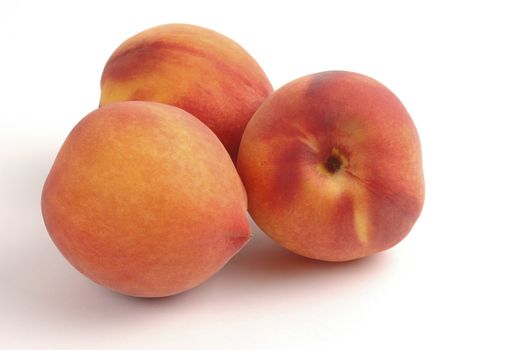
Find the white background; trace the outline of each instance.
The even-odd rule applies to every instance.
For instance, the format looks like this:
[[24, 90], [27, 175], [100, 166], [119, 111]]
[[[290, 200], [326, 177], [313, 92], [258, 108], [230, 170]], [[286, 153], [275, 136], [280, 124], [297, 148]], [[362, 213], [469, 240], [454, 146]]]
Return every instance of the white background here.
[[[237, 4], [227, 1], [134, 1], [100, 5], [89, 2], [28, 2], [3, 0], [0, 5], [0, 349], [381, 349], [402, 348], [435, 349], [463, 348], [526, 349], [526, 286], [525, 162], [526, 142], [526, 13], [517, 2], [442, 2], [371, 1], [360, 4], [349, 2], [260, 2]], [[424, 213], [408, 237], [394, 249], [366, 259], [340, 265], [313, 261], [289, 254], [256, 230], [253, 240], [220, 272], [199, 288], [172, 298], [148, 300], [120, 296], [94, 284], [72, 268], [60, 254], [47, 235], [40, 214], [40, 192], [57, 150], [76, 121], [98, 106], [100, 74], [108, 56], [124, 39], [149, 27], [170, 22], [187, 22], [212, 28], [236, 40], [259, 61], [276, 88], [297, 77], [322, 70], [339, 69], [361, 72], [382, 81], [400, 97], [413, 117], [422, 139], [427, 191]]]

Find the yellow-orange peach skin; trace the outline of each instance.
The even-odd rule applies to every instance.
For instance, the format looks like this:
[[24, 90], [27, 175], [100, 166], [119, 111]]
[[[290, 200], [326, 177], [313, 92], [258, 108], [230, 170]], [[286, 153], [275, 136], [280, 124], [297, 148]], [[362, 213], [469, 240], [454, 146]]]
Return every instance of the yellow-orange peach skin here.
[[394, 246], [406, 236], [419, 216], [424, 202], [424, 185], [420, 143], [417, 131], [407, 111], [397, 97], [383, 85], [369, 77], [351, 72], [331, 71], [311, 75], [295, 80], [276, 91], [260, 107], [248, 124], [242, 139], [238, 156], [237, 167], [247, 191], [249, 212], [259, 227], [271, 237], [286, 248], [303, 256], [326, 261], [346, 261], [370, 255]]
[[230, 39], [214, 31], [197, 26], [182, 24], [168, 24], [149, 29], [130, 38], [117, 48], [106, 63], [101, 80], [101, 93], [100, 106], [116, 101], [135, 100], [149, 100], [177, 106], [191, 113], [207, 125], [221, 140], [233, 159], [235, 160], [241, 136], [248, 121], [262, 102], [272, 91], [272, 86], [258, 63], [239, 45]]
[[45, 223], [51, 238], [62, 253], [78, 270], [97, 283], [124, 294], [145, 297], [159, 297], [175, 294], [197, 286], [215, 273], [236, 253], [249, 238], [249, 226], [246, 215], [246, 195], [241, 181], [227, 152], [214, 134], [197, 119], [179, 108], [152, 102], [119, 102], [98, 109], [81, 120], [70, 133], [60, 150], [44, 185], [42, 196], [42, 210]]

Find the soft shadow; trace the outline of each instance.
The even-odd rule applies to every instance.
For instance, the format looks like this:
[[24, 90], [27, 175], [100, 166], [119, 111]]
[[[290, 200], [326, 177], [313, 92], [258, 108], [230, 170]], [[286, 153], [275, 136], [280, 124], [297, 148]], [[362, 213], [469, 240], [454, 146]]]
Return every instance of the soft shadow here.
[[3, 174], [5, 182], [13, 185], [6, 191], [10, 201], [8, 221], [1, 226], [10, 233], [4, 247], [6, 254], [0, 257], [0, 279], [7, 282], [1, 291], [2, 307], [13, 323], [19, 322], [21, 327], [65, 329], [80, 329], [84, 327], [104, 329], [118, 322], [122, 327], [134, 323], [156, 322], [159, 316], [173, 317], [175, 309], [180, 321], [193, 314], [209, 315], [212, 310], [222, 310], [240, 302], [250, 305], [258, 302], [259, 292], [264, 291], [268, 297], [276, 296], [284, 300], [290, 299], [290, 295], [276, 294], [283, 290], [308, 292], [313, 291], [333, 295], [330, 290], [316, 289], [316, 286], [336, 286], [346, 288], [369, 282], [383, 274], [388, 273], [389, 255], [384, 253], [368, 258], [346, 263], [328, 263], [300, 257], [282, 248], [267, 237], [253, 224], [253, 238], [220, 272], [199, 287], [172, 297], [148, 299], [120, 295], [95, 284], [75, 270], [60, 254], [46, 232], [40, 212], [40, 195], [42, 186], [49, 171], [56, 149], [10, 159]]
[[299, 283], [314, 284], [322, 282], [326, 279], [341, 278], [347, 280], [354, 280], [374, 278], [375, 275], [383, 274], [389, 265], [390, 257], [389, 253], [385, 252], [368, 257], [348, 262], [324, 262], [303, 257], [286, 250], [268, 237], [252, 222], [253, 236], [245, 248], [232, 259], [225, 269], [225, 274], [230, 279], [238, 280], [238, 282], [249, 285], [265, 284], [270, 282], [285, 284], [289, 283], [295, 285]]
[[122, 322], [136, 322], [138, 314], [147, 319], [149, 313], [169, 312], [165, 306], [178, 304], [180, 311], [197, 302], [203, 292], [201, 288], [196, 288], [194, 293], [182, 293], [176, 297], [160, 298], [138, 298], [122, 295], [104, 288], [94, 283], [74, 269], [62, 256], [49, 237], [44, 226], [40, 210], [40, 197], [43, 184], [51, 166], [56, 150], [43, 150], [33, 153], [21, 154], [17, 157], [7, 158], [5, 169], [2, 173], [2, 183], [10, 184], [5, 194], [1, 208], [5, 210], [6, 219], [1, 222], [3, 231], [2, 252], [0, 259], [0, 278], [4, 283], [0, 291], [2, 312], [7, 313], [13, 323], [19, 322], [21, 326], [28, 327], [32, 325], [36, 328], [53, 326], [60, 327], [96, 326], [102, 328], [117, 321]]
[[[179, 313], [191, 312], [192, 306], [205, 297], [202, 290], [196, 288], [194, 293], [182, 293], [174, 297], [158, 298], [138, 298], [119, 294], [94, 283], [74, 269], [61, 255], [51, 242], [47, 244], [40, 239], [40, 243], [25, 251], [24, 255], [14, 254], [8, 258], [12, 268], [1, 267], [0, 273], [2, 280], [10, 282], [3, 288], [2, 297], [7, 303], [3, 309], [12, 321], [33, 329], [68, 329], [97, 328], [102, 331], [117, 324], [122, 326], [153, 322], [158, 316], [170, 314], [175, 306]], [[21, 245], [28, 244], [22, 241]]]

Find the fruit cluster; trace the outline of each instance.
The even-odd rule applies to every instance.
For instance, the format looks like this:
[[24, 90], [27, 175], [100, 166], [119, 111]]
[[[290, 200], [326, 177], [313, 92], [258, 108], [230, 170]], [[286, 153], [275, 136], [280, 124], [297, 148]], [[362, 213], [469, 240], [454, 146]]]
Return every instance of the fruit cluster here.
[[297, 79], [275, 91], [260, 66], [242, 47], [219, 33], [192, 25], [170, 24], [149, 29], [127, 40], [111, 55], [102, 73], [100, 106], [77, 124], [62, 145], [43, 188], [42, 211], [46, 227], [55, 244], [73, 266], [97, 283], [124, 294], [146, 297], [168, 296], [195, 287], [216, 273], [250, 238], [247, 210], [262, 231], [286, 248], [302, 256], [329, 261], [347, 261], [373, 254], [393, 246], [405, 237], [419, 216], [423, 204], [424, 190], [420, 144], [416, 129], [406, 109], [393, 93], [380, 83], [364, 75], [341, 71], [322, 72]]

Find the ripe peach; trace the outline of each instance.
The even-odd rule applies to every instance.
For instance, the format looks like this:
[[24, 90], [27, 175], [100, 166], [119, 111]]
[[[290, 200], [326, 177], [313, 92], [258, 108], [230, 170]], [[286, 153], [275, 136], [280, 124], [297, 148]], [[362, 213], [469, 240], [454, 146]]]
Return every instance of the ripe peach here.
[[240, 140], [246, 124], [262, 102], [272, 91], [272, 87], [264, 72], [254, 59], [240, 46], [230, 39], [214, 31], [197, 26], [182, 24], [168, 24], [149, 29], [132, 37], [119, 46], [109, 59], [102, 74], [100, 106], [116, 101], [135, 100], [149, 100], [177, 106], [191, 113], [207, 125], [221, 140], [235, 162]]
[[175, 294], [196, 286], [210, 277], [224, 265], [249, 238], [249, 226], [246, 215], [246, 193], [228, 153], [215, 135], [200, 121], [179, 108], [152, 102], [115, 102], [94, 111], [81, 120], [70, 133], [60, 150], [43, 188], [42, 201], [43, 217], [50, 236], [64, 256], [81, 272], [96, 282], [121, 293], [145, 297], [157, 297]]
[[424, 198], [424, 185], [419, 138], [415, 127], [406, 109], [393, 93], [380, 83], [366, 76], [350, 72], [332, 71], [310, 75], [296, 80], [275, 91], [260, 107], [247, 126], [241, 142], [237, 163], [237, 167], [247, 191], [249, 211], [255, 221], [268, 235], [288, 249], [306, 257], [330, 261], [346, 261], [366, 256], [393, 246], [407, 235], [421, 212]]

